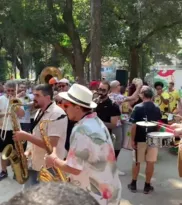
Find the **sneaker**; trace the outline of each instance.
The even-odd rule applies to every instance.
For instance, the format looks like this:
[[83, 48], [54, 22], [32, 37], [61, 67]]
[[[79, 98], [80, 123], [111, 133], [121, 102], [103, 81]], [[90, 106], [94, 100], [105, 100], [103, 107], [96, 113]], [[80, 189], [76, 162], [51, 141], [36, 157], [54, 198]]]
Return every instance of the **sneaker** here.
[[8, 177], [8, 175], [7, 171], [2, 171], [0, 174], [0, 181]]
[[119, 170], [118, 171], [119, 176], [125, 176], [126, 174], [126, 173]]
[[128, 184], [128, 188], [131, 192], [136, 193], [137, 191], [137, 185], [133, 183], [129, 183], [131, 184]]
[[145, 184], [143, 193], [145, 194], [149, 194], [150, 192], [154, 191], [154, 187], [149, 184], [150, 185], [147, 185]]

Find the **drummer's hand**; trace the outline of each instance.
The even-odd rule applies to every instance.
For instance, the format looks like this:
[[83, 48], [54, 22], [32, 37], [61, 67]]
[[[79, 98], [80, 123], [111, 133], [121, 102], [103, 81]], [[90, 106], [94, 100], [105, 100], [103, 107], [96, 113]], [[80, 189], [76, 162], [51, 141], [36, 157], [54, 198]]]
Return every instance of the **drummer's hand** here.
[[176, 123], [173, 124], [169, 127], [173, 128], [171, 129], [182, 128], [182, 124]]
[[132, 140], [131, 145], [134, 150], [137, 148], [134, 140]]
[[175, 129], [174, 130], [174, 134], [175, 136], [179, 136], [182, 135], [182, 128], [177, 128]]

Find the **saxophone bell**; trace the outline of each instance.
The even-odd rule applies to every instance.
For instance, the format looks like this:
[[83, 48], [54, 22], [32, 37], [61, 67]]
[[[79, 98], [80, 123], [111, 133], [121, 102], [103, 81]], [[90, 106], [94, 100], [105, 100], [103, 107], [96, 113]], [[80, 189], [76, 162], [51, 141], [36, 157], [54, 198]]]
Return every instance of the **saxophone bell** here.
[[[24, 151], [22, 142], [15, 142], [15, 150], [14, 148], [11, 144], [7, 145], [2, 152], [2, 159], [5, 160], [9, 160], [11, 164], [13, 171], [15, 175], [16, 181], [20, 184], [24, 184], [28, 178], [28, 165], [26, 156], [24, 155]], [[17, 106], [21, 106], [22, 104], [20, 100], [18, 99], [13, 99], [11, 100], [10, 101], [9, 106], [7, 110], [8, 114], [10, 111], [11, 115], [10, 114], [11, 118], [13, 127], [13, 131], [18, 131], [20, 130], [20, 126], [16, 113]]]
[[[44, 182], [52, 182], [50, 181], [58, 182], [56, 181], [68, 182], [69, 180], [69, 179], [59, 168], [55, 167], [52, 168], [54, 175], [49, 172], [46, 168], [42, 166], [42, 167], [40, 171], [38, 176], [38, 180]], [[62, 116], [58, 118], [55, 120], [43, 120], [40, 124], [39, 126], [42, 137], [43, 140], [46, 146], [46, 150], [48, 154], [51, 154], [53, 152], [53, 148], [50, 142], [50, 138], [46, 134], [44, 125], [47, 123], [55, 121], [60, 119], [66, 116], [67, 115], [62, 115]]]

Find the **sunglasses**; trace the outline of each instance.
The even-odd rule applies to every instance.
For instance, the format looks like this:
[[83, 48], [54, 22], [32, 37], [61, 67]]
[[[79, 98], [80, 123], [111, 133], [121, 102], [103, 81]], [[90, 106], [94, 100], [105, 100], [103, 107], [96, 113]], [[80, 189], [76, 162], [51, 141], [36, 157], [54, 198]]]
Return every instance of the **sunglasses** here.
[[68, 102], [65, 103], [59, 102], [57, 104], [64, 109], [68, 109], [67, 108], [73, 105], [72, 103]]
[[67, 85], [60, 85], [57, 87], [62, 88], [63, 88]]
[[101, 92], [104, 93], [108, 91], [105, 89], [100, 88], [99, 87], [98, 92]]
[[8, 91], [9, 93], [12, 92], [12, 93], [16, 91], [13, 89], [7, 89], [7, 93]]

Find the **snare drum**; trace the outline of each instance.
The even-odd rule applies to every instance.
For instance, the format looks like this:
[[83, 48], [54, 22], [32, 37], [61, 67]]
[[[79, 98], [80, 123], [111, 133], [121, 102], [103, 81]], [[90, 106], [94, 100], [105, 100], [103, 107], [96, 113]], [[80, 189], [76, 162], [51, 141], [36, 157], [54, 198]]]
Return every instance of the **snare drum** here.
[[146, 140], [148, 145], [151, 147], [160, 147], [158, 148], [166, 147], [170, 147], [171, 143], [173, 140], [174, 135], [172, 133], [166, 132], [150, 132], [152, 133], [148, 133], [147, 136], [147, 140]]

